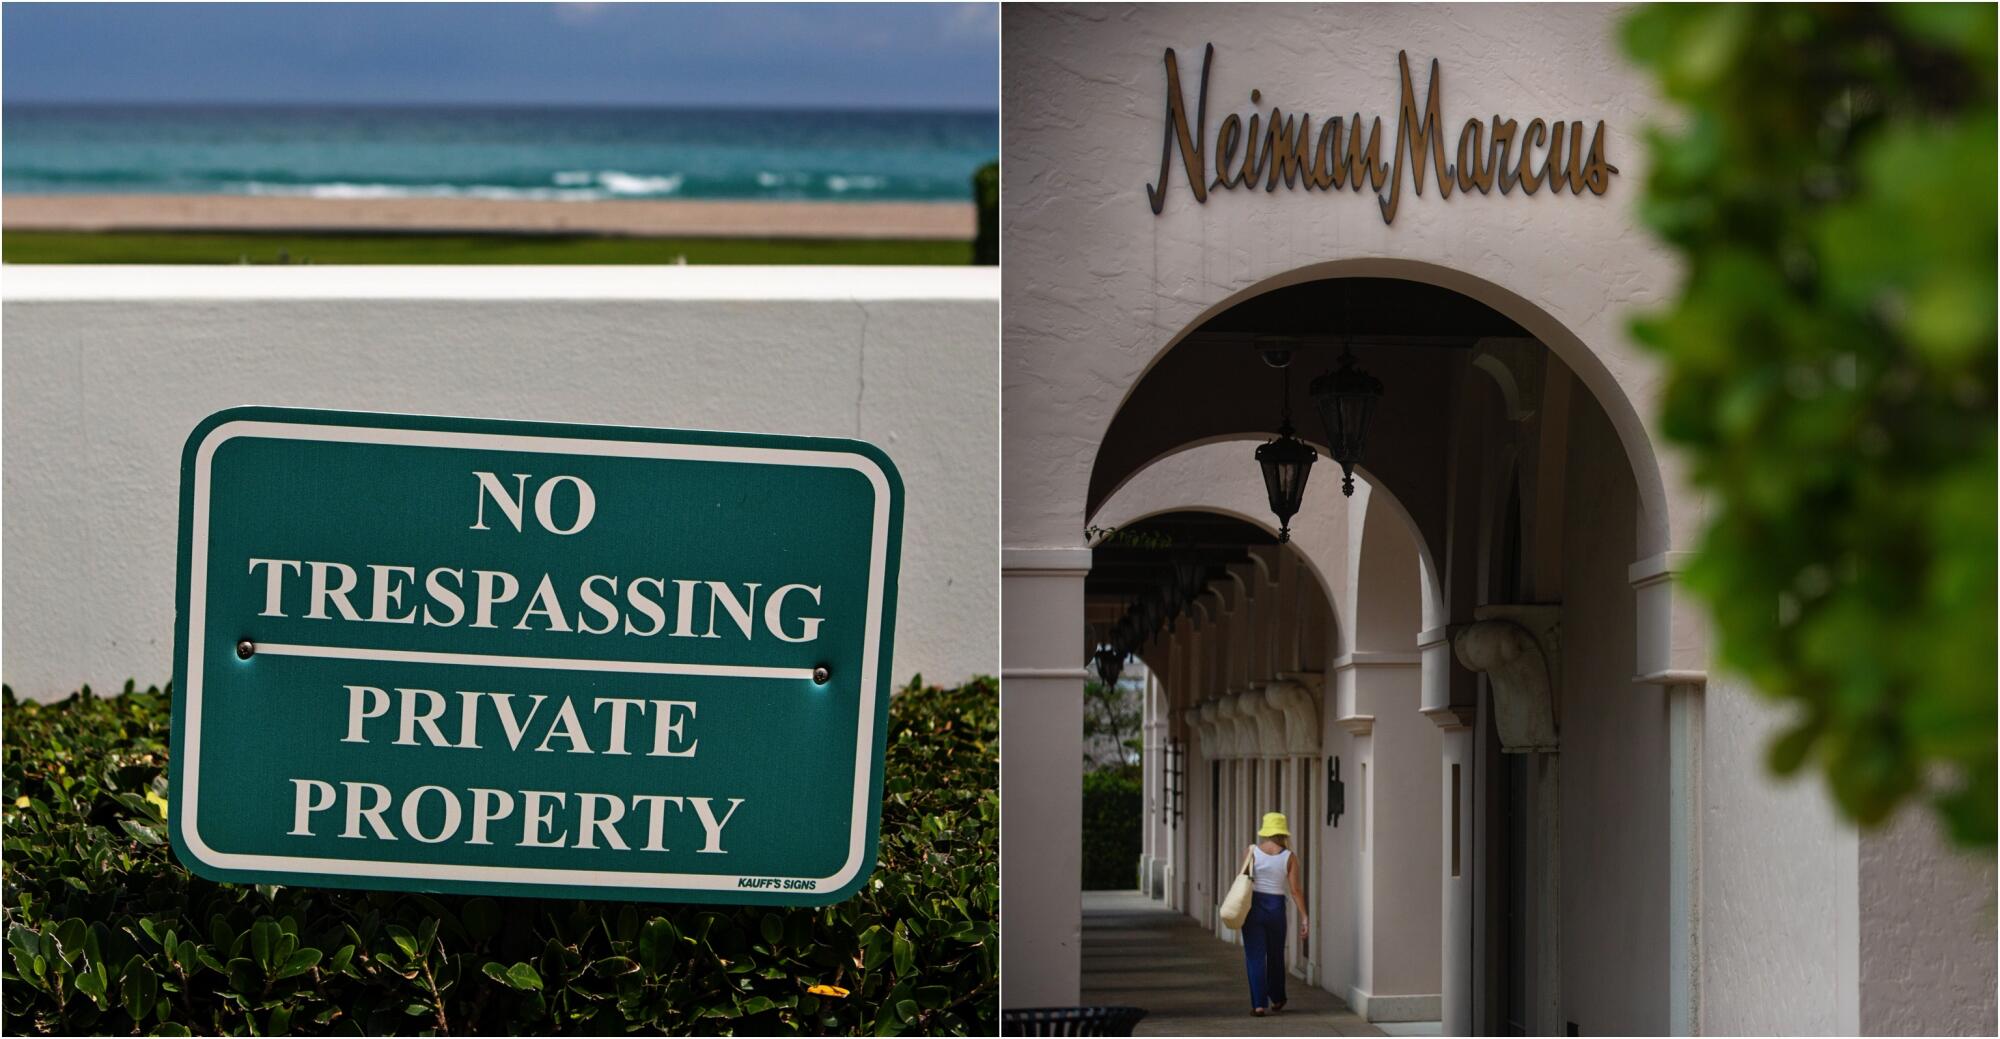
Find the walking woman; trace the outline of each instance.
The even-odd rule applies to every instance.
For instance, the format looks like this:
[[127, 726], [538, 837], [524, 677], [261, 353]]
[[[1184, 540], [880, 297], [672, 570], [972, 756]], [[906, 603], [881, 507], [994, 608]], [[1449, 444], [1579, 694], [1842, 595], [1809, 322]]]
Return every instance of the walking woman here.
[[1298, 907], [1300, 940], [1303, 944], [1308, 933], [1309, 923], [1299, 880], [1301, 868], [1297, 857], [1288, 849], [1289, 831], [1285, 814], [1274, 812], [1264, 814], [1258, 842], [1250, 846], [1244, 864], [1252, 870], [1253, 904], [1241, 930], [1245, 952], [1253, 1014], [1260, 1017], [1283, 1010], [1287, 1002], [1286, 985], [1287, 893]]

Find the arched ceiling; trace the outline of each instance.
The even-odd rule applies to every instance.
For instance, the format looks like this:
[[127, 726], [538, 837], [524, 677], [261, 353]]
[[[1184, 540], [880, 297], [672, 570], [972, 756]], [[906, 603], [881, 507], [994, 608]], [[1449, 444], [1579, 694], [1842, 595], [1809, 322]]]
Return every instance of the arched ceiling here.
[[1092, 567], [1085, 580], [1086, 601], [1113, 601], [1125, 603], [1161, 587], [1172, 575], [1176, 551], [1197, 552], [1205, 569], [1205, 581], [1223, 577], [1227, 565], [1250, 561], [1248, 547], [1276, 545], [1276, 539], [1263, 529], [1230, 516], [1191, 510], [1156, 515], [1121, 529], [1119, 533], [1092, 549]]

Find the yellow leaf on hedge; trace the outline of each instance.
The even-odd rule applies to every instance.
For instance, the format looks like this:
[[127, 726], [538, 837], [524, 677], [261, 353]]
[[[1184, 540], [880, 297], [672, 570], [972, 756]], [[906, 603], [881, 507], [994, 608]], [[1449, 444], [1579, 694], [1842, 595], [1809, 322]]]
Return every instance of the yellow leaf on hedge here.
[[818, 984], [811, 986], [807, 990], [809, 994], [844, 998], [849, 995], [849, 990], [841, 987], [823, 984]]
[[147, 801], [157, 805], [162, 819], [167, 817], [169, 809], [168, 803], [164, 797], [153, 791], [148, 791], [145, 796]]
[[26, 795], [21, 795], [16, 802], [16, 807], [27, 807], [30, 802], [30, 798]]

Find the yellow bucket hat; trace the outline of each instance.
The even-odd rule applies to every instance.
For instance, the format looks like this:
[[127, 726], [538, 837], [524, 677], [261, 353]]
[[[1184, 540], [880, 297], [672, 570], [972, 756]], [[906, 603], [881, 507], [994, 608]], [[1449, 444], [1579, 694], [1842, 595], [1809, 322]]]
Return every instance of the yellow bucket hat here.
[[1278, 811], [1264, 814], [1261, 828], [1258, 833], [1258, 837], [1290, 836], [1286, 816]]

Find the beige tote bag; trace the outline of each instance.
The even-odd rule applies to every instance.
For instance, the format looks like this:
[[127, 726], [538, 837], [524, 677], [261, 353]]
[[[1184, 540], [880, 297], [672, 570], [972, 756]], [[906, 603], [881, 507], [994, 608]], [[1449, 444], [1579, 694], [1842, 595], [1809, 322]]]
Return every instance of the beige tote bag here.
[[1240, 930], [1246, 920], [1251, 908], [1254, 890], [1251, 874], [1251, 857], [1246, 853], [1245, 862], [1220, 906], [1220, 917], [1225, 926], [1232, 930]]

